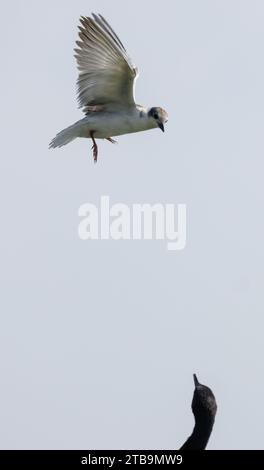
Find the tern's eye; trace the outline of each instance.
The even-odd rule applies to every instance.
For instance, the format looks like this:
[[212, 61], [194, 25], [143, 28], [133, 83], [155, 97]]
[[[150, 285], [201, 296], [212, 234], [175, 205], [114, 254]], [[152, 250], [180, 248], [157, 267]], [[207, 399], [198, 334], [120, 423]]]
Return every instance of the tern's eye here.
[[154, 119], [158, 119], [159, 117], [157, 113], [154, 113]]

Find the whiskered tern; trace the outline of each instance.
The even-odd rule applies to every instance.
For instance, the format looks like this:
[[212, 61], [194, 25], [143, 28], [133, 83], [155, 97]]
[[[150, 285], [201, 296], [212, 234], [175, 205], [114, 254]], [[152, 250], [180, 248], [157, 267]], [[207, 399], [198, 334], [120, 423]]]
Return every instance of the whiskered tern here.
[[76, 43], [75, 55], [79, 72], [77, 84], [79, 107], [84, 109], [85, 117], [57, 134], [50, 144], [50, 148], [60, 147], [67, 144], [78, 137], [91, 138], [93, 143], [92, 147], [94, 162], [97, 162], [98, 152], [97, 139], [106, 139], [114, 144], [112, 137], [156, 128], [160, 128], [164, 133], [164, 124], [169, 119], [166, 111], [160, 107], [153, 107], [149, 108], [136, 104], [134, 95], [135, 83], [139, 71], [132, 63], [121, 41], [106, 20], [100, 15], [92, 14], [92, 17], [80, 17], [79, 39]]

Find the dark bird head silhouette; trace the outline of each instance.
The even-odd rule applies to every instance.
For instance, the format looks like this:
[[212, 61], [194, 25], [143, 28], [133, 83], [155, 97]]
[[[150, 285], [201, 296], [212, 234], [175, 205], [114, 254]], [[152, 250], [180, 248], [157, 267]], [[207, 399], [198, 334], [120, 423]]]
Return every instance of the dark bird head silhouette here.
[[208, 387], [199, 383], [196, 375], [194, 373], [194, 380], [195, 388], [192, 403], [192, 409], [194, 416], [195, 420], [195, 424], [193, 432], [181, 448], [181, 450], [201, 450], [205, 449], [212, 431], [215, 419], [217, 408], [216, 401], [212, 390]]

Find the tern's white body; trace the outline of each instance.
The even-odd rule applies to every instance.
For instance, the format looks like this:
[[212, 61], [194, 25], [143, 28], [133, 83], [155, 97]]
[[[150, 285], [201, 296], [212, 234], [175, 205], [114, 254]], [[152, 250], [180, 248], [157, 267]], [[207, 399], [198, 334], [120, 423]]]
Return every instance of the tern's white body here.
[[90, 132], [94, 130], [94, 137], [98, 139], [103, 139], [115, 136], [143, 131], [157, 127], [155, 121], [148, 118], [147, 112], [136, 107], [133, 107], [123, 110], [108, 112], [94, 112], [87, 115], [87, 116], [76, 123], [76, 126], [80, 131], [79, 137], [90, 137]]
[[156, 128], [157, 124], [154, 120], [150, 120], [148, 116], [147, 111], [140, 107], [132, 107], [124, 110], [114, 111], [95, 111], [90, 113], [85, 117], [62, 131], [56, 136], [56, 140], [57, 146], [61, 146], [78, 137], [87, 138], [91, 138], [91, 131], [96, 139], [105, 139], [125, 134], [138, 132]]

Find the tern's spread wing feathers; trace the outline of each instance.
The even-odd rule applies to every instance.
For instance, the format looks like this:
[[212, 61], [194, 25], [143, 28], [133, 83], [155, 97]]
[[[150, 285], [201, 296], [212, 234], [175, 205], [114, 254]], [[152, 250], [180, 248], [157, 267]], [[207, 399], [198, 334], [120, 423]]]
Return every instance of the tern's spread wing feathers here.
[[80, 40], [76, 42], [78, 48], [75, 49], [75, 55], [79, 71], [79, 75], [77, 83], [79, 105], [84, 108], [84, 112], [89, 112], [93, 107], [118, 106], [122, 107], [135, 104], [134, 97], [134, 81], [137, 75], [137, 70], [133, 65], [122, 43], [111, 27], [102, 16], [93, 14], [93, 18], [87, 17], [81, 17], [81, 23], [79, 35]]

